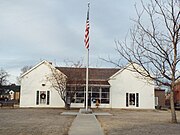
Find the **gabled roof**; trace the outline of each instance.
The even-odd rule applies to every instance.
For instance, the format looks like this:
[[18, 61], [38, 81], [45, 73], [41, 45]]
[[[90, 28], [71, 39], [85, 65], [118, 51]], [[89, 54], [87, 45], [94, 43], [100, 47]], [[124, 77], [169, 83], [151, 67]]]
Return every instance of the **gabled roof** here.
[[2, 93], [8, 90], [8, 91], [13, 90], [15, 92], [20, 92], [20, 86], [18, 85], [6, 85], [4, 86], [0, 86], [0, 93]]
[[120, 69], [114, 74], [111, 76], [110, 77], [111, 79], [115, 77], [126, 69], [131, 65], [129, 64], [127, 64], [127, 65]]
[[[42, 61], [30, 69], [26, 72], [21, 75], [21, 78], [29, 73], [41, 65], [45, 63], [46, 64], [51, 65], [48, 61], [44, 60]], [[53, 66], [52, 65], [52, 67], [53, 67]]]
[[[121, 69], [113, 68], [89, 68], [89, 84], [105, 85], [109, 85], [108, 80], [111, 76], [120, 70]], [[67, 76], [68, 80], [67, 84], [74, 84], [76, 83], [81, 84], [85, 84], [86, 76], [86, 68], [81, 68], [65, 67], [55, 67]]]
[[139, 65], [133, 62], [134, 63], [129, 63], [125, 66], [122, 68], [117, 72], [110, 77], [110, 79], [114, 78], [115, 77], [119, 74], [123, 72], [124, 70], [128, 70], [133, 72], [137, 72], [133, 69], [132, 65], [138, 69], [141, 69], [139, 70], [143, 71], [142, 67]]

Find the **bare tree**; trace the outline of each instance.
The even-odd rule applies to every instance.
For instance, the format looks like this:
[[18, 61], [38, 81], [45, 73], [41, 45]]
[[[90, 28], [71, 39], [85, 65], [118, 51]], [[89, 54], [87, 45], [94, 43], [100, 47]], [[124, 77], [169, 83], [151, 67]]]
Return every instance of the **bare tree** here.
[[5, 70], [1, 68], [0, 71], [0, 86], [4, 85], [9, 81], [7, 79], [9, 75]]
[[64, 74], [54, 67], [49, 66], [51, 70], [51, 75], [50, 73], [47, 77], [47, 81], [49, 81], [51, 85], [51, 87], [55, 89], [58, 93], [60, 97], [63, 101], [65, 105], [65, 109], [69, 109], [70, 107], [69, 103], [68, 105], [67, 97], [66, 94], [67, 96], [66, 86], [67, 78]]
[[[73, 76], [73, 78], [68, 78], [65, 74], [60, 71], [61, 69], [61, 68], [49, 66], [51, 70], [52, 73], [51, 74], [47, 76], [47, 82], [48, 80], [51, 84], [51, 87], [55, 89], [58, 93], [60, 97], [63, 101], [66, 109], [70, 109], [73, 98], [76, 93], [78, 89], [81, 85], [79, 79], [81, 77], [77, 76]], [[77, 72], [80, 72], [80, 70], [77, 70], [82, 66], [82, 62], [81, 60], [76, 62], [71, 61], [67, 60], [69, 61], [65, 61], [67, 65], [71, 64], [71, 66], [69, 67], [73, 68], [73, 72], [77, 73], [79, 75], [81, 74]], [[70, 83], [70, 84], [67, 83], [71, 82]]]
[[19, 76], [16, 78], [18, 84], [20, 84], [21, 80], [20, 78], [22, 78], [20, 76], [32, 68], [32, 66], [23, 66], [25, 67], [21, 68], [21, 72]]
[[26, 72], [32, 68], [32, 66], [24, 66], [21, 70], [21, 75]]
[[81, 59], [74, 62], [75, 61], [70, 60], [66, 59], [68, 60], [64, 60], [65, 65], [69, 67], [72, 67], [79, 68], [83, 67], [83, 58], [81, 58]]
[[[176, 82], [180, 76], [178, 69], [179, 64], [180, 60], [180, 43], [179, 45], [180, 37], [180, 1], [174, 0], [151, 0], [149, 4], [146, 4], [141, 1], [142, 7], [142, 11], [138, 11], [135, 5], [137, 15], [137, 19], [133, 20], [135, 24], [133, 28], [130, 31], [130, 41], [132, 42], [127, 42], [127, 37], [124, 42], [116, 41], [116, 50], [120, 55], [122, 62], [127, 61], [132, 65], [134, 72], [137, 72], [143, 76], [150, 78], [159, 85], [163, 85], [170, 88], [170, 101], [172, 121], [173, 123], [177, 123], [176, 113], [174, 106], [174, 87]], [[143, 71], [135, 67], [133, 63], [140, 65], [143, 69]], [[108, 61], [113, 63], [112, 59]]]
[[80, 74], [81, 76], [81, 70], [78, 69], [83, 67], [83, 58], [80, 58], [82, 59], [76, 61], [68, 60], [64, 60], [65, 63], [67, 67], [73, 67], [73, 72], [74, 72], [77, 74], [73, 76], [74, 77], [69, 79], [71, 79], [71, 83], [73, 84], [68, 84], [67, 95], [70, 100], [71, 103], [73, 100], [74, 95], [77, 93], [79, 88], [83, 86], [82, 85], [80, 81], [81, 77]]

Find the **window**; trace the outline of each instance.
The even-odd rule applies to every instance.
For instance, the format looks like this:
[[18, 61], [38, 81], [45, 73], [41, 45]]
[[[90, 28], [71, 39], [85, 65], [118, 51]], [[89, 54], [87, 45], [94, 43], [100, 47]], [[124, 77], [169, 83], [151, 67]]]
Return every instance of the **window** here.
[[109, 93], [102, 93], [101, 96], [101, 98], [109, 98]]
[[90, 95], [93, 103], [96, 103], [98, 101], [100, 104], [100, 87], [92, 87], [92, 93], [89, 93], [92, 95]]
[[76, 97], [84, 97], [84, 92], [77, 92], [76, 95]]
[[126, 93], [126, 107], [130, 106], [134, 106], [139, 107], [139, 93]]
[[40, 104], [46, 104], [46, 91], [40, 91]]
[[134, 93], [130, 93], [129, 96], [129, 105], [135, 105], [135, 94]]
[[102, 87], [101, 90], [101, 103], [104, 104], [109, 104], [110, 93], [109, 92], [109, 88], [105, 87]]
[[100, 97], [100, 93], [92, 93], [92, 98], [96, 98], [95, 99]]
[[75, 95], [76, 99], [75, 97], [75, 103], [84, 103], [84, 91], [78, 91]]
[[50, 91], [37, 91], [36, 96], [36, 105], [42, 104], [46, 104], [49, 105], [50, 103]]
[[92, 87], [92, 93], [99, 93], [100, 91], [100, 87]]
[[102, 92], [109, 92], [109, 88], [102, 88]]
[[68, 96], [72, 96], [72, 98], [71, 102], [74, 103], [84, 103], [84, 94], [85, 96], [84, 91], [84, 87], [75, 87], [77, 88], [73, 87], [68, 88], [72, 90], [71, 91], [67, 92], [67, 96], [70, 95]]
[[109, 104], [109, 99], [101, 99], [101, 103], [104, 104]]
[[[110, 95], [109, 88], [107, 87], [89, 87], [89, 98], [91, 98], [91, 100], [93, 103], [97, 103], [96, 102], [98, 99], [99, 103], [104, 104], [109, 104], [110, 100], [109, 97], [110, 99]], [[72, 99], [72, 103], [84, 103], [85, 101], [85, 96], [86, 90], [85, 92], [85, 87], [78, 87], [76, 92]], [[71, 95], [68, 93], [67, 91], [67, 95]]]

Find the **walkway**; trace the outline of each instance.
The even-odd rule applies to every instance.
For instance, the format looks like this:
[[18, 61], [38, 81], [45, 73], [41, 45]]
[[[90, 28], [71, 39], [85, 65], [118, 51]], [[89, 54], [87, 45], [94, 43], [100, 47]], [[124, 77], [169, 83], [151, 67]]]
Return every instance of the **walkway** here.
[[95, 114], [87, 114], [79, 113], [73, 122], [68, 133], [68, 135], [104, 135], [104, 133], [98, 121], [95, 116]]

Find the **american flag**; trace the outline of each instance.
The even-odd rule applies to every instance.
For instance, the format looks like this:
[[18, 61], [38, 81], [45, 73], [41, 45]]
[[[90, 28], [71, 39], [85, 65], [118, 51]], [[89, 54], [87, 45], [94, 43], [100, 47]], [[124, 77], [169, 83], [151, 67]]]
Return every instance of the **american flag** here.
[[84, 43], [85, 41], [85, 46], [88, 50], [89, 48], [89, 31], [90, 27], [89, 22], [89, 7], [90, 3], [88, 3], [88, 7], [87, 18], [86, 23], [85, 36]]

